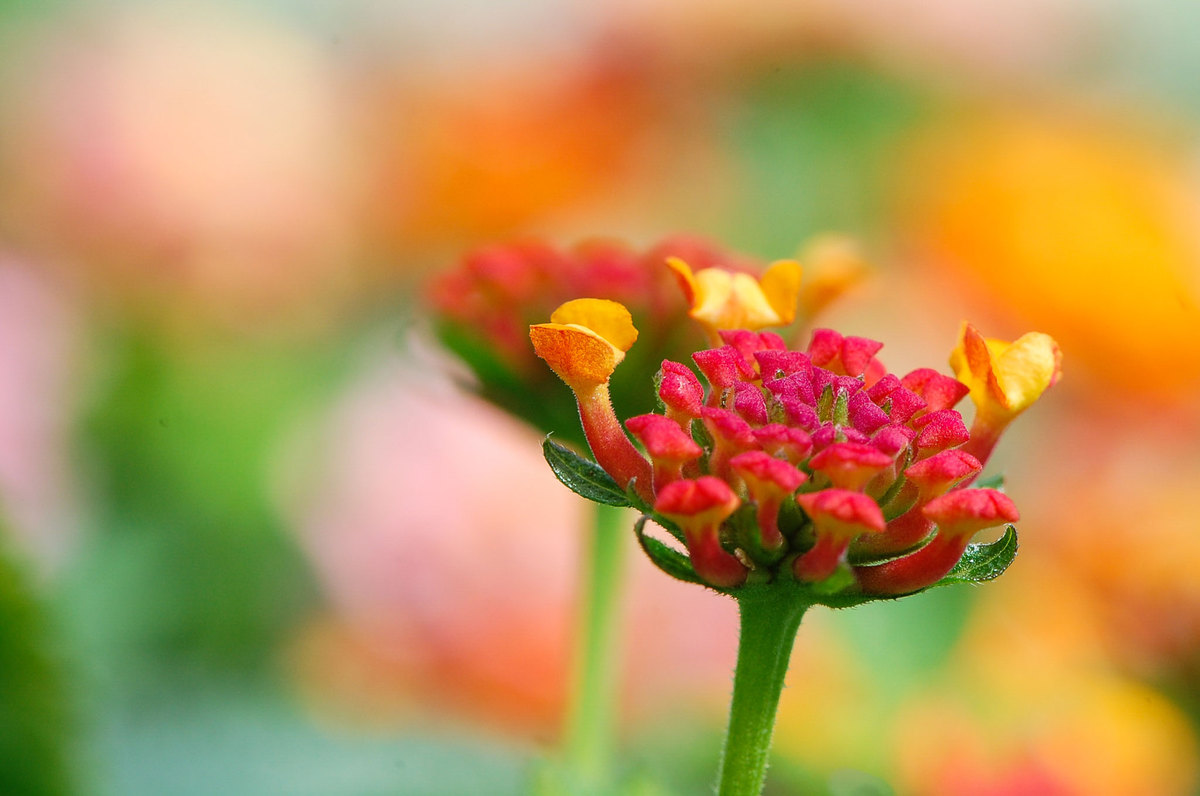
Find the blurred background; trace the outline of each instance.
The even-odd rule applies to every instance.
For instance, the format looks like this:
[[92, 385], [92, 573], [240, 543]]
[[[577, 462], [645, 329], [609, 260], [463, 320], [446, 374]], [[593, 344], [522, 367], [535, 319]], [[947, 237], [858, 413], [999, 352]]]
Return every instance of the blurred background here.
[[[763, 260], [791, 256], [810, 234], [838, 230], [860, 239], [876, 271], [820, 323], [887, 342], [881, 357], [893, 371], [944, 364], [962, 318], [1003, 339], [1037, 328], [1061, 342], [1066, 377], [1003, 441], [996, 460], [1023, 515], [1021, 557], [1001, 581], [805, 619], [781, 711], [772, 794], [1194, 794], [1200, 789], [1200, 150], [1200, 6], [1188, 0], [765, 0], [604, 0], [585, 4], [534, 0], [232, 0], [228, 2], [0, 1], [0, 790], [11, 794], [517, 794], [560, 732], [584, 510], [540, 461], [539, 434], [454, 386], [453, 365], [432, 340], [423, 285], [476, 245], [534, 234], [560, 245], [600, 233], [643, 247], [673, 232], [698, 233]], [[704, 793], [714, 771], [736, 643], [735, 606], [635, 562], [628, 598], [622, 761], [671, 793]]]

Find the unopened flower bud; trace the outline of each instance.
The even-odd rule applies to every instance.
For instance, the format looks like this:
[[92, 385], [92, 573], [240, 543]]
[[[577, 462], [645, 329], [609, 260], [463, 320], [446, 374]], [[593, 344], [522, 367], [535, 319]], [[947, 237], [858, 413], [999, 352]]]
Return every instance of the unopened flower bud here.
[[796, 559], [792, 570], [799, 580], [810, 582], [822, 581], [829, 577], [845, 559], [847, 549], [851, 541], [862, 534], [882, 532], [886, 524], [881, 511], [875, 502], [862, 493], [839, 489], [827, 489], [817, 492], [798, 495], [796, 500], [812, 520], [816, 539], [814, 546]]
[[1011, 500], [1000, 491], [989, 489], [966, 489], [950, 492], [931, 501], [923, 510], [924, 517], [936, 525], [936, 534], [929, 543], [909, 555], [875, 566], [856, 568], [855, 573], [863, 592], [870, 594], [907, 594], [934, 584], [951, 571], [961, 558], [972, 536], [978, 531], [1019, 520], [1019, 513]]
[[633, 417], [626, 421], [626, 427], [641, 443], [650, 457], [653, 469], [653, 484], [656, 494], [665, 486], [681, 477], [683, 466], [701, 456], [704, 450], [674, 421], [662, 415], [646, 414]]
[[829, 445], [811, 458], [809, 465], [814, 471], [824, 474], [836, 488], [851, 491], [861, 491], [875, 475], [893, 464], [893, 459], [869, 444], [849, 442], [840, 442]]
[[719, 530], [722, 522], [740, 506], [740, 500], [723, 480], [709, 476], [703, 476], [695, 480], [679, 480], [667, 485], [658, 496], [654, 507], [657, 512], [678, 525], [684, 534], [691, 562], [697, 574], [709, 584], [725, 588], [738, 586], [746, 580], [747, 570], [737, 557], [722, 549]]
[[751, 451], [734, 456], [730, 461], [730, 468], [742, 478], [751, 497], [757, 507], [757, 516], [763, 549], [776, 552], [784, 546], [784, 539], [778, 528], [778, 515], [784, 500], [794, 493], [799, 486], [807, 480], [807, 475], [788, 463], [760, 451]]
[[669, 360], [663, 360], [658, 376], [658, 395], [666, 408], [667, 416], [674, 420], [686, 431], [690, 426], [691, 421], [700, 417], [704, 399], [703, 387], [691, 369], [680, 363]]

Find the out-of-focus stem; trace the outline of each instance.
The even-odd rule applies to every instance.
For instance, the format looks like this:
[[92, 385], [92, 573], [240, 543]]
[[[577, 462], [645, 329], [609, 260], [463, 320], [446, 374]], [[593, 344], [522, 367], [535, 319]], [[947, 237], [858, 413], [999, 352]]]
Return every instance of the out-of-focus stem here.
[[624, 526], [627, 518], [624, 509], [595, 504], [584, 562], [584, 573], [573, 674], [564, 746], [564, 761], [574, 794], [604, 794], [611, 791], [617, 717], [618, 689], [622, 649], [620, 642], [622, 595], [621, 585], [627, 542]]

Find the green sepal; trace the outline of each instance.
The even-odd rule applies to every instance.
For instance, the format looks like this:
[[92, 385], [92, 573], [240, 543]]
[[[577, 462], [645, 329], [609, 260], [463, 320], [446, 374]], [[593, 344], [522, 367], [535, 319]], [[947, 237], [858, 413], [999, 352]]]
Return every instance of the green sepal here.
[[[696, 421], [691, 424], [691, 435], [694, 442], [707, 452], [711, 452], [714, 446], [714, 442], [705, 425], [701, 422]], [[700, 468], [701, 475], [706, 475], [710, 474], [708, 470], [709, 456], [706, 455], [701, 457], [697, 462]]]
[[609, 475], [597, 464], [580, 456], [568, 448], [553, 441], [548, 437], [542, 442], [543, 454], [553, 473], [562, 484], [578, 495], [594, 502], [617, 507], [629, 507], [633, 505], [629, 497]]
[[833, 407], [835, 399], [832, 384], [826, 384], [817, 400], [817, 412], [819, 419], [823, 422], [830, 422], [832, 418]]
[[647, 515], [642, 515], [635, 525], [635, 534], [642, 549], [654, 564], [666, 574], [678, 580], [705, 586], [709, 586], [696, 573], [688, 557], [651, 536], [646, 535], [644, 531], [644, 525], [651, 518]]
[[970, 488], [988, 488], [1003, 491], [1005, 484], [1005, 477], [1003, 473], [998, 473], [976, 481]]
[[932, 586], [938, 586], [959, 583], [980, 583], [992, 580], [1003, 574], [1013, 562], [1019, 548], [1017, 532], [1013, 525], [1008, 525], [1003, 536], [994, 542], [969, 545], [958, 563], [944, 578]]
[[834, 595], [856, 585], [856, 581], [853, 572], [848, 564], [841, 562], [832, 574], [825, 580], [812, 584], [808, 587], [817, 600], [827, 595]]
[[652, 513], [652, 507], [637, 493], [637, 479], [635, 476], [630, 482], [626, 490], [625, 495], [627, 501], [627, 505], [632, 507], [644, 514]]

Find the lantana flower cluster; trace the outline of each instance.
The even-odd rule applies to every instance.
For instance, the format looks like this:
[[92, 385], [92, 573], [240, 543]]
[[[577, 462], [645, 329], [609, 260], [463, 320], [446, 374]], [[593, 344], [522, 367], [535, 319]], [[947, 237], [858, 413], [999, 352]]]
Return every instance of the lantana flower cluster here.
[[[814, 239], [801, 254], [809, 277], [801, 287], [799, 263], [787, 259], [767, 265], [694, 236], [675, 235], [640, 250], [616, 240], [590, 239], [565, 248], [530, 239], [482, 246], [465, 254], [456, 267], [441, 274], [430, 284], [428, 294], [442, 343], [461, 358], [476, 378], [476, 389], [484, 398], [540, 429], [577, 443], [575, 406], [529, 347], [528, 330], [567, 300], [584, 295], [620, 302], [645, 333], [629, 361], [609, 382], [609, 396], [623, 414], [652, 409], [654, 396], [644, 385], [663, 358], [686, 358], [706, 338], [717, 343], [716, 326], [704, 320], [734, 308], [743, 315], [734, 325], [785, 326], [799, 318], [806, 322], [862, 277], [866, 268], [854, 243], [834, 235]], [[678, 283], [693, 301], [691, 307], [679, 300]], [[700, 321], [699, 327], [689, 322], [689, 316]]]
[[[777, 333], [747, 329], [716, 329], [717, 346], [694, 352], [689, 363], [664, 359], [654, 382], [660, 409], [619, 421], [606, 397], [608, 378], [638, 336], [628, 312], [616, 302], [582, 298], [562, 305], [548, 323], [530, 327], [534, 349], [575, 392], [587, 440], [597, 463], [632, 499], [685, 545], [690, 568], [702, 583], [723, 590], [784, 579], [809, 585], [816, 594], [906, 595], [938, 582], [956, 566], [976, 532], [1017, 521], [1019, 514], [1011, 499], [996, 488], [970, 488], [1005, 427], [1059, 377], [1059, 349], [1050, 337], [1032, 332], [1012, 343], [986, 339], [965, 323], [951, 361], [958, 379], [926, 367], [898, 377], [877, 359], [882, 343], [825, 329], [816, 329], [804, 350], [791, 349]], [[767, 278], [739, 295], [732, 279], [712, 276], [707, 296], [701, 294], [685, 263], [672, 263], [698, 320], [714, 326], [729, 318], [757, 321], [747, 307], [774, 307]], [[971, 429], [956, 407], [968, 394], [977, 408]], [[771, 324], [762, 313], [759, 326]]]

